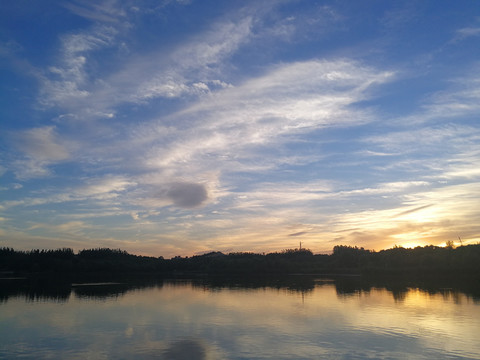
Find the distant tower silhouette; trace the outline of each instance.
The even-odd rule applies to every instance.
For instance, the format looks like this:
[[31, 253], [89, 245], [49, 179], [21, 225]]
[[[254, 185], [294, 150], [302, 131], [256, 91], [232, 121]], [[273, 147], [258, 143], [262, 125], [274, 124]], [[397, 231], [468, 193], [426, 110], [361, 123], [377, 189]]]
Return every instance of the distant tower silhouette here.
[[303, 249], [302, 248], [302, 242], [300, 240], [300, 249], [299, 250]]

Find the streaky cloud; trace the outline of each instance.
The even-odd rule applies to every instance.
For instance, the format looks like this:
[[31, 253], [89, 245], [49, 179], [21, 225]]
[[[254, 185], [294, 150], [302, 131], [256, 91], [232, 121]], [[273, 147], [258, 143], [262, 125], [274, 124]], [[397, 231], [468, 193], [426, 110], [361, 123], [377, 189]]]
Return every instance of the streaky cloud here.
[[[371, 122], [374, 115], [367, 110], [354, 107], [356, 103], [369, 97], [369, 88], [392, 80], [393, 73], [363, 66], [355, 62], [343, 59], [336, 61], [311, 61], [280, 65], [263, 75], [247, 81], [243, 84], [219, 91], [189, 107], [170, 116], [168, 121], [175, 122], [181, 141], [164, 148], [158, 148], [159, 155], [147, 158], [146, 162], [149, 167], [156, 166], [162, 167], [179, 165], [185, 162], [203, 161], [220, 156], [234, 157], [238, 159], [246, 156], [250, 150], [260, 146], [270, 146], [289, 141], [289, 136], [308, 133], [323, 127], [342, 127]], [[165, 119], [159, 119], [157, 123], [161, 124]], [[221, 165], [227, 162], [216, 163]]]
[[293, 234], [288, 234], [289, 237], [295, 237], [304, 235], [308, 233], [309, 232], [302, 231], [301, 232], [291, 233]]
[[394, 216], [396, 217], [398, 216], [400, 217], [404, 215], [406, 215], [422, 210], [430, 207], [434, 205], [432, 204], [426, 204], [428, 205], [424, 205], [403, 211]]
[[73, 13], [79, 16], [93, 21], [108, 22], [115, 22], [125, 17], [125, 11], [119, 6], [119, 2], [115, 1], [101, 1], [94, 3], [86, 1], [79, 0], [77, 1], [72, 1], [63, 3], [62, 6], [69, 10]]

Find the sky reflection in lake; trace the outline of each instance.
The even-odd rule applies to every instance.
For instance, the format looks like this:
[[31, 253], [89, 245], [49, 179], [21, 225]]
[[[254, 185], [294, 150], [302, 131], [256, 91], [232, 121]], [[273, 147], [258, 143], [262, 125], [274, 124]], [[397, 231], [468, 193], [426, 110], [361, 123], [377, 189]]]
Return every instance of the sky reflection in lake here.
[[194, 284], [187, 282], [169, 282], [123, 291], [114, 285], [74, 286], [69, 296], [61, 301], [45, 298], [33, 301], [20, 294], [5, 299], [0, 305], [0, 358], [21, 357], [25, 358], [78, 359], [147, 359], [151, 358], [174, 359], [449, 359], [480, 359], [480, 347], [477, 336], [480, 325], [480, 304], [466, 294], [445, 289], [432, 294], [416, 288], [408, 289], [399, 297], [384, 288], [374, 288], [345, 292], [337, 283], [318, 281], [311, 287], [299, 290], [281, 286], [233, 287], [215, 287], [208, 284]]

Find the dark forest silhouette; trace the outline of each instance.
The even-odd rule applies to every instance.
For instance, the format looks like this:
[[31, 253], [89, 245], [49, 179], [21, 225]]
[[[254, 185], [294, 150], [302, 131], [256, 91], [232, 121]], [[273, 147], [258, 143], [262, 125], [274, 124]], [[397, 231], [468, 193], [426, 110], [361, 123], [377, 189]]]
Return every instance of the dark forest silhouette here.
[[76, 253], [71, 249], [17, 251], [11, 248], [0, 248], [0, 272], [8, 274], [55, 273], [69, 274], [82, 273], [146, 273], [184, 275], [204, 274], [209, 275], [236, 276], [256, 276], [304, 274], [344, 274], [393, 276], [397, 275], [408, 276], [447, 276], [480, 277], [480, 244], [475, 245], [438, 247], [433, 245], [411, 249], [399, 247], [376, 252], [362, 248], [340, 245], [334, 247], [332, 255], [323, 254], [315, 255], [308, 249], [289, 249], [279, 252], [264, 254], [241, 252], [225, 254], [217, 251], [190, 257], [175, 257], [171, 259], [133, 255], [118, 249], [102, 248], [83, 250]]

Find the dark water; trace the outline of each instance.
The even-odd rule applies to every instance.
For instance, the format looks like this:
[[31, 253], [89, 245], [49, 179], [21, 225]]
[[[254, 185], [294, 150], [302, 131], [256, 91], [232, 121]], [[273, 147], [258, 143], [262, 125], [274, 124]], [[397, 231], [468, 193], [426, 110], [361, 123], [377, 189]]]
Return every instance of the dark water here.
[[477, 293], [464, 288], [460, 289], [399, 283], [371, 283], [356, 279], [299, 278], [295, 279], [262, 281], [161, 280], [84, 282], [74, 284], [49, 280], [34, 283], [26, 280], [0, 280], [0, 359], [275, 359], [480, 359], [480, 302]]

